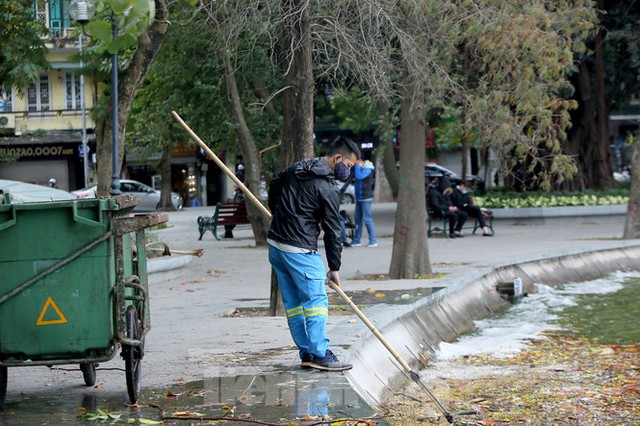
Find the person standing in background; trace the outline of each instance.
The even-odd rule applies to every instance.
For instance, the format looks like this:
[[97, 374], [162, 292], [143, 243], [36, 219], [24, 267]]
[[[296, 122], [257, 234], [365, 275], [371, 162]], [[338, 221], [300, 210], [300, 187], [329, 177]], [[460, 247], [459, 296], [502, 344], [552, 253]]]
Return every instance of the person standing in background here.
[[355, 221], [356, 227], [351, 245], [353, 247], [361, 246], [361, 242], [363, 231], [363, 223], [366, 227], [369, 240], [367, 247], [377, 247], [374, 224], [372, 217], [371, 210], [373, 199], [374, 177], [374, 166], [372, 162], [368, 160], [365, 161], [359, 160], [354, 168], [356, 204], [355, 211]]
[[[348, 237], [346, 227], [348, 216], [345, 210], [340, 210], [339, 215], [341, 230], [341, 234], [340, 241], [344, 247], [351, 247], [351, 244], [347, 240]], [[342, 198], [342, 194], [343, 195], [350, 183], [351, 178], [341, 185], [340, 192]]]

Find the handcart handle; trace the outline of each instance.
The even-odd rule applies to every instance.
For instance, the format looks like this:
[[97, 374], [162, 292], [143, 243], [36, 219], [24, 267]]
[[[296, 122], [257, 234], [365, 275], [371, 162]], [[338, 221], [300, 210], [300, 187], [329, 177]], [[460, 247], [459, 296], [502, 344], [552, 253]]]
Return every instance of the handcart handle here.
[[72, 204], [73, 218], [75, 222], [81, 223], [89, 226], [102, 227], [104, 226], [103, 218], [103, 214], [98, 210], [98, 215], [99, 219], [98, 221], [85, 217], [79, 214], [78, 207], [78, 202]]
[[[11, 218], [7, 221], [3, 223], [0, 223], [0, 231], [1, 231], [10, 227], [16, 224], [17, 220], [16, 219], [16, 210], [15, 205], [10, 205]], [[10, 195], [6, 193], [7, 197]]]

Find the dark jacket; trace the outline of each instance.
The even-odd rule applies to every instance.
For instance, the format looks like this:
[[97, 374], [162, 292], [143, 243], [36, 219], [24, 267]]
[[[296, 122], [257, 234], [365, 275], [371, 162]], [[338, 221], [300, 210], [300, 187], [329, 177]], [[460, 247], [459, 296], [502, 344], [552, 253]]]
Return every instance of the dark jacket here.
[[430, 185], [427, 195], [430, 207], [437, 213], [443, 215], [453, 204], [451, 199], [448, 195], [444, 195], [444, 193], [447, 188], [451, 188], [451, 185], [449, 179], [445, 177], [442, 177], [438, 185]]
[[457, 208], [462, 209], [468, 206], [472, 205], [472, 201], [470, 197], [470, 192], [464, 193], [457, 187], [454, 187], [451, 196], [451, 200], [454, 206], [459, 207]]
[[427, 196], [428, 196], [428, 202], [432, 210], [440, 216], [444, 215], [446, 211], [448, 211], [449, 207], [453, 205], [449, 197], [445, 196], [439, 189], [432, 185], [429, 188]]
[[339, 218], [340, 197], [339, 186], [334, 184], [335, 177], [331, 168], [324, 158], [317, 158], [309, 160], [303, 160], [288, 167], [272, 180], [269, 191], [269, 207], [273, 215], [268, 238], [286, 244], [310, 250], [317, 250], [320, 231], [324, 230], [324, 242], [328, 266], [332, 271], [339, 271], [341, 264], [341, 251], [340, 236], [341, 228]]
[[356, 200], [369, 200], [373, 199], [374, 193], [374, 169], [370, 168], [366, 168], [361, 166], [358, 164], [354, 166], [354, 172], [353, 174], [356, 180], [355, 185], [355, 190]]

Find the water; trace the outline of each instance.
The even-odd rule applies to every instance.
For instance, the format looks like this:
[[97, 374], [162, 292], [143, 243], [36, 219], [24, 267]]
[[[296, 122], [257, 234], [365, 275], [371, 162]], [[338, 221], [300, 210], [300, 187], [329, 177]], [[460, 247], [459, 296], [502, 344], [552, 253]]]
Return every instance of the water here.
[[[246, 420], [251, 419], [281, 424], [298, 423], [300, 419], [330, 416], [334, 419], [347, 418], [355, 419], [375, 416], [376, 412], [364, 402], [350, 386], [345, 376], [341, 374], [296, 370], [297, 371], [253, 376], [245, 375], [222, 377], [207, 377], [203, 380], [186, 383], [176, 383], [164, 389], [143, 389], [139, 407], [127, 407], [124, 393], [113, 394], [95, 393], [91, 390], [83, 395], [70, 395], [62, 390], [48, 395], [10, 395], [4, 407], [0, 409], [0, 425], [14, 426], [92, 424], [111, 423], [110, 419], [89, 421], [77, 416], [84, 413], [97, 413], [102, 412], [118, 417], [118, 423], [123, 424], [136, 420], [149, 423], [162, 420], [160, 409], [164, 409], [164, 415], [169, 416], [177, 412], [188, 412], [207, 417], [233, 417]], [[230, 421], [223, 424], [235, 425], [244, 423]], [[164, 424], [183, 424], [173, 420]], [[383, 420], [378, 425], [388, 425]]]
[[599, 339], [602, 344], [617, 344], [640, 342], [640, 330], [637, 326], [640, 313], [640, 274], [636, 273], [616, 273], [604, 278], [582, 283], [573, 283], [553, 287], [536, 283], [536, 292], [497, 315], [474, 323], [477, 329], [473, 333], [463, 336], [454, 343], [441, 342], [437, 356], [442, 360], [452, 359], [467, 355], [490, 354], [497, 357], [511, 356], [524, 348], [528, 341], [538, 339], [544, 331], [561, 328], [577, 334]]
[[621, 289], [615, 292], [602, 295], [587, 294], [579, 295], [577, 305], [568, 307], [563, 312], [559, 322], [563, 329], [567, 329], [578, 335], [582, 335], [597, 340], [602, 344], [630, 344], [640, 342], [640, 330], [638, 326], [640, 314], [640, 278], [631, 278], [624, 281]]

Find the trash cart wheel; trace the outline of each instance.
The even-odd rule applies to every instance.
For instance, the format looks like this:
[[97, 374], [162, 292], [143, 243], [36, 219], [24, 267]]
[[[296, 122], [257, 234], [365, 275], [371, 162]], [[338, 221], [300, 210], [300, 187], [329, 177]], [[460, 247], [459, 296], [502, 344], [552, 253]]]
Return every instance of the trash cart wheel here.
[[86, 386], [94, 386], [96, 382], [96, 363], [81, 363], [80, 366]]
[[7, 376], [8, 374], [7, 367], [4, 367], [0, 366], [0, 406], [4, 403], [6, 395], [7, 383]]
[[[122, 353], [125, 363], [127, 389], [131, 404], [135, 404], [138, 400], [141, 384], [141, 369], [142, 351], [140, 347], [124, 344], [122, 346]], [[136, 309], [132, 304], [126, 311], [126, 337], [130, 339], [141, 340], [141, 328]]]

